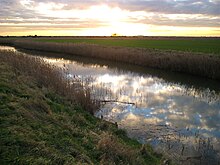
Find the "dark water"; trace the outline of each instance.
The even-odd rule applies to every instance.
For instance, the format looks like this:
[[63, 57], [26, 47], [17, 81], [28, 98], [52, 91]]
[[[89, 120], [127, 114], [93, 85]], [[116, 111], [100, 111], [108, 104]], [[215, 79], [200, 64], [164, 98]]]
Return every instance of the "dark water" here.
[[[142, 143], [151, 143], [157, 151], [163, 153], [166, 157], [171, 159], [178, 164], [220, 164], [219, 160], [220, 156], [220, 83], [216, 81], [189, 75], [139, 67], [138, 66], [109, 62], [79, 57], [75, 57], [66, 55], [19, 50], [27, 54], [41, 57], [46, 61], [59, 67], [65, 68], [68, 73], [68, 77], [77, 76], [81, 78], [88, 85], [92, 88], [92, 93], [93, 97], [103, 101], [102, 107], [96, 114], [97, 117], [102, 117], [106, 120], [117, 123], [119, 127], [127, 130], [130, 137], [134, 137]], [[12, 49], [18, 51], [10, 47], [0, 47], [0, 49]]]

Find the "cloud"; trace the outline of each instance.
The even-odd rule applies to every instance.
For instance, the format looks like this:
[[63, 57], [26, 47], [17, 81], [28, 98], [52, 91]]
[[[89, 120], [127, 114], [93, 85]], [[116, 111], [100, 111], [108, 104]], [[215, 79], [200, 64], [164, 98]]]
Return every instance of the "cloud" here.
[[119, 1], [120, 6], [126, 6], [127, 9], [134, 10], [143, 10], [149, 12], [163, 13], [170, 14], [199, 14], [216, 15], [220, 15], [220, 1], [218, 0], [211, 0], [213, 1], [207, 0], [202, 0], [204, 1], [198, 0], [143, 0], [135, 1], [129, 0], [131, 1]]
[[147, 24], [170, 26], [174, 26], [191, 27], [220, 27], [220, 17], [213, 17], [209, 15], [193, 14], [152, 14], [151, 16], [147, 16], [143, 19], [137, 22], [141, 22]]
[[6, 26], [6, 24], [11, 27], [22, 26], [26, 25], [28, 27], [38, 27], [44, 24], [55, 28], [59, 26], [63, 28], [71, 27], [74, 28], [86, 28], [87, 25], [89, 28], [104, 27], [113, 24], [142, 24], [148, 26], [160, 26], [193, 27], [207, 27], [220, 28], [220, 0], [168, 0], [127, 0], [128, 1], [122, 0], [106, 0], [102, 1], [96, 0], [87, 0], [83, 1], [77, 0], [74, 1], [70, 0], [0, 0], [0, 28]]

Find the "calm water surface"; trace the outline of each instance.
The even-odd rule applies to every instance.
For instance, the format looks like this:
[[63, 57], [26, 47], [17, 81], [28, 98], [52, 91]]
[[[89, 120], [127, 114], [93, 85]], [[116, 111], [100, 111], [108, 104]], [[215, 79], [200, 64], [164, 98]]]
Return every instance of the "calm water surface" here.
[[[143, 68], [137, 66], [114, 63], [110, 63], [105, 61], [98, 61], [93, 59], [65, 56], [58, 54], [54, 54], [38, 52], [33, 52], [25, 51], [26, 54], [38, 56], [42, 58], [46, 61], [57, 66], [66, 69], [68, 79], [74, 76], [80, 77], [88, 85], [92, 88], [92, 93], [93, 97], [103, 101], [102, 107], [96, 114], [96, 116], [115, 123], [116, 122], [119, 127], [127, 130], [130, 137], [136, 138], [142, 143], [149, 143], [153, 145], [155, 150], [159, 151], [180, 164], [219, 164], [220, 146], [220, 83], [216, 81], [200, 78], [193, 76], [151, 69]], [[11, 47], [0, 47], [0, 50], [4, 49], [18, 51]]]

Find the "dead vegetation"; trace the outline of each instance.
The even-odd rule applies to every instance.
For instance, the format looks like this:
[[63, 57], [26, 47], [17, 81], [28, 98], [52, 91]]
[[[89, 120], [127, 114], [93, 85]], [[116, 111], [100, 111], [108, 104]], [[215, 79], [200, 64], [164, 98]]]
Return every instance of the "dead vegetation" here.
[[[97, 147], [103, 152], [100, 163], [103, 164], [114, 164], [114, 162], [119, 162], [119, 164], [123, 164], [123, 162], [127, 162], [127, 163], [131, 162], [131, 164], [144, 164], [144, 160], [140, 157], [144, 156], [144, 157], [149, 159], [150, 161], [148, 162], [154, 161], [155, 158], [151, 156], [154, 153], [144, 145], [139, 149], [137, 149], [135, 150], [128, 146], [126, 147], [120, 142], [118, 138], [117, 138], [113, 135], [106, 132], [105, 132], [100, 136], [100, 140], [98, 142]], [[125, 158], [127, 159], [122, 159]]]
[[220, 79], [220, 57], [199, 53], [184, 52], [171, 50], [163, 50], [140, 48], [114, 47], [110, 46], [104, 46], [92, 44], [82, 43], [51, 43], [39, 42], [27, 40], [18, 40], [14, 42], [14, 45], [21, 48], [53, 52], [64, 53], [82, 56], [99, 58], [103, 59], [128, 63], [143, 66], [164, 69], [172, 71], [181, 72], [197, 75], [214, 79]]
[[[92, 114], [98, 109], [98, 102], [90, 98], [90, 90], [84, 86], [82, 85], [81, 80], [78, 79], [73, 77], [74, 78], [68, 78], [67, 80], [67, 75], [65, 74], [65, 70], [56, 67], [45, 62], [41, 59], [36, 57], [27, 56], [21, 53], [9, 51], [4, 51], [4, 55], [0, 55], [1, 61], [5, 61], [15, 68], [25, 73], [30, 76], [34, 77], [37, 81], [40, 86], [43, 87], [49, 88], [51, 89], [60, 95], [65, 97], [71, 102], [74, 104], [79, 104], [83, 108]], [[39, 106], [43, 106], [41, 105], [37, 105], [37, 101], [33, 100], [34, 105]], [[46, 108], [45, 111], [47, 111]]]

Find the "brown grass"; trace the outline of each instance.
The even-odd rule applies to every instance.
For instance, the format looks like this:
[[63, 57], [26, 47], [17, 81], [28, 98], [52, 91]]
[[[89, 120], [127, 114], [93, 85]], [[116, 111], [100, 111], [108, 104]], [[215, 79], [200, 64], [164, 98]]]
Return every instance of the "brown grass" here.
[[[4, 61], [8, 63], [16, 69], [15, 71], [19, 70], [20, 71], [26, 73], [26, 74], [35, 78], [39, 86], [44, 87], [51, 89], [61, 95], [65, 97], [74, 104], [77, 104], [81, 106], [92, 114], [98, 109], [98, 103], [90, 98], [90, 90], [84, 86], [83, 86], [81, 81], [80, 80], [75, 78], [69, 79], [66, 78], [65, 71], [47, 63], [41, 59], [39, 58], [27, 56], [21, 53], [16, 53], [12, 51], [3, 51], [0, 55], [0, 60], [4, 62]], [[41, 107], [44, 105], [38, 105], [37, 100], [33, 100], [33, 102], [36, 107], [33, 108], [35, 108], [40, 106], [40, 109], [44, 109], [47, 113], [51, 112], [47, 112], [47, 108]]]
[[214, 79], [220, 79], [220, 58], [210, 55], [198, 53], [183, 52], [170, 50], [161, 50], [153, 49], [137, 48], [115, 47], [95, 45], [94, 44], [78, 43], [75, 44], [71, 43], [53, 43], [37, 42], [26, 40], [17, 40], [14, 44], [18, 47], [29, 49], [44, 51], [64, 53], [82, 56], [101, 58], [107, 60], [117, 61], [122, 62], [143, 66], [164, 69], [172, 71], [181, 72], [197, 75]]
[[[120, 141], [119, 143], [119, 139], [112, 135], [106, 132], [104, 132], [100, 137], [100, 139], [97, 145], [97, 148], [101, 150], [103, 152], [103, 156], [102, 154], [101, 158], [100, 164], [114, 164], [114, 162], [122, 162], [119, 164], [124, 164], [126, 161], [129, 165], [129, 161], [132, 164], [144, 164], [143, 160], [140, 158], [139, 157], [140, 155], [145, 156], [149, 158], [151, 157], [151, 155], [150, 153], [148, 154], [149, 151], [146, 149], [144, 145], [143, 145], [141, 149], [134, 149], [128, 146], [126, 148]], [[126, 159], [122, 160], [124, 159], [122, 158], [128, 158]]]

